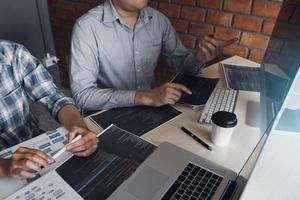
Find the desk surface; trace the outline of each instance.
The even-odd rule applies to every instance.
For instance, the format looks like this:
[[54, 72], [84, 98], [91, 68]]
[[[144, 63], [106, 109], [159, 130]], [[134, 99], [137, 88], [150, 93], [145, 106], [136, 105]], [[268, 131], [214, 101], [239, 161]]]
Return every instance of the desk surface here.
[[[258, 117], [255, 112], [251, 113], [250, 110], [249, 105], [254, 102], [259, 103], [259, 93], [240, 91], [239, 93], [235, 112], [238, 118], [238, 124], [233, 134], [230, 144], [225, 147], [215, 147], [210, 141], [211, 126], [197, 123], [199, 117], [203, 108], [193, 109], [176, 105], [175, 107], [183, 112], [181, 115], [142, 136], [145, 139], [157, 145], [165, 141], [167, 141], [217, 163], [239, 173], [245, 163], [261, 137], [259, 129], [251, 126], [246, 123]], [[22, 182], [18, 179], [0, 179], [0, 200], [22, 187]], [[219, 63], [218, 63], [206, 68], [203, 72], [204, 77], [221, 78], [218, 87], [224, 87], [225, 83], [223, 73]], [[184, 133], [179, 129], [182, 125], [194, 132], [199, 137], [203, 139], [213, 147], [213, 151], [209, 151]], [[223, 61], [225, 63], [246, 65], [258, 68], [259, 64], [237, 56], [235, 56]], [[84, 118], [85, 121], [91, 130], [98, 132], [99, 128], [88, 119], [90, 118]]]
[[300, 158], [299, 154], [300, 150], [300, 133], [294, 133], [275, 130], [269, 137], [265, 145], [243, 193], [240, 199], [243, 200], [265, 200], [269, 199], [276, 200], [292, 200], [299, 199], [300, 191], [299, 193], [300, 177]]
[[[203, 107], [194, 109], [176, 105], [175, 107], [184, 113], [181, 115], [142, 136], [145, 139], [152, 143], [157, 145], [165, 141], [167, 141], [217, 163], [230, 169], [238, 173], [241, 169], [253, 150], [260, 138], [260, 132], [258, 127], [254, 127], [247, 125], [246, 121], [252, 121], [247, 118], [255, 118], [255, 115], [249, 113], [249, 102], [255, 102], [259, 103], [259, 93], [255, 92], [251, 92], [239, 91], [237, 103], [235, 111], [238, 119], [238, 125], [233, 134], [230, 144], [224, 147], [218, 147], [213, 145], [210, 140], [211, 126], [209, 125], [201, 124], [197, 122], [202, 111]], [[225, 87], [225, 82], [223, 72], [220, 63], [217, 63], [208, 67], [203, 71], [203, 77], [220, 78], [218, 87]], [[209, 151], [180, 130], [181, 125], [189, 129], [199, 137], [201, 138], [213, 147], [213, 151]], [[253, 67], [258, 67], [259, 64], [237, 56], [234, 56], [223, 61], [223, 63], [246, 65]], [[86, 122], [93, 131], [100, 131], [88, 118], [84, 118]]]

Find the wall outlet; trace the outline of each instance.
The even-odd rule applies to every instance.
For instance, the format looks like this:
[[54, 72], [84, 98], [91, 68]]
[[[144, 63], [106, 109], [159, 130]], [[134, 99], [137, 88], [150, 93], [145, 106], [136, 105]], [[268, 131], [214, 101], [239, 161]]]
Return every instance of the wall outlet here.
[[52, 56], [48, 53], [47, 53], [45, 58], [43, 58], [43, 65], [46, 67], [50, 67], [58, 63], [59, 59], [55, 56]]

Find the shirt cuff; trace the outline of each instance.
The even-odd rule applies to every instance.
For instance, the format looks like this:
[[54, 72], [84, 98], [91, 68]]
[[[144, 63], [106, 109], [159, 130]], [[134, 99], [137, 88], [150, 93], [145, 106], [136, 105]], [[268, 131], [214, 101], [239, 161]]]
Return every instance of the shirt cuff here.
[[75, 107], [75, 103], [72, 98], [66, 97], [64, 97], [60, 99], [54, 104], [52, 111], [52, 113], [51, 113], [54, 118], [59, 122], [58, 117], [58, 113], [61, 109], [62, 108], [66, 105], [74, 105]]
[[117, 91], [113, 96], [113, 100], [114, 104], [118, 107], [129, 107], [134, 106], [134, 102], [135, 96], [136, 91], [126, 91], [120, 90], [122, 91]]

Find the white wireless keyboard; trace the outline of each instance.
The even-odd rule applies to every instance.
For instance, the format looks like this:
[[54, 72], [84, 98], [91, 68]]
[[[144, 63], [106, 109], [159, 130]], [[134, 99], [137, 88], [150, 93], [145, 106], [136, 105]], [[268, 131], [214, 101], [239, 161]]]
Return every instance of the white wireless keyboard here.
[[211, 123], [211, 118], [214, 113], [219, 111], [223, 111], [234, 112], [237, 96], [238, 93], [237, 90], [227, 89], [216, 88], [208, 100], [200, 117], [198, 122], [203, 123]]

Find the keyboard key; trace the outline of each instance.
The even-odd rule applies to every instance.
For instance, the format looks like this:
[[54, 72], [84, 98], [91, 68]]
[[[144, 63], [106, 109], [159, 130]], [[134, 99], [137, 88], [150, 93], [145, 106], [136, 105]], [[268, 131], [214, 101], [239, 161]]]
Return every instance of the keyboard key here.
[[178, 199], [182, 196], [181, 195], [176, 193], [173, 198]]
[[199, 171], [200, 168], [194, 168], [191, 173], [191, 175], [195, 176]]
[[180, 180], [182, 183], [185, 179], [185, 177], [181, 175], [178, 177], [179, 182]]
[[195, 165], [191, 163], [188, 163], [187, 167], [192, 168], [194, 168]]
[[192, 185], [197, 186], [199, 183], [199, 181], [195, 180], [192, 182]]
[[186, 178], [191, 181], [193, 180], [195, 176], [191, 175], [190, 175]]
[[188, 188], [188, 189], [193, 191], [193, 189], [194, 191], [196, 187], [192, 185], [191, 184]]
[[189, 173], [185, 171], [183, 171], [181, 175], [185, 177], [188, 176]]
[[188, 185], [192, 182], [191, 181], [187, 179], [188, 180], [186, 180], [183, 182]]
[[189, 190], [186, 190], [185, 194], [190, 196], [193, 192], [194, 191], [187, 189]]
[[196, 190], [197, 192], [201, 193], [203, 190], [203, 188], [201, 187], [197, 187]]
[[195, 197], [199, 197], [200, 196], [200, 192], [196, 191], [194, 191], [193, 196]]
[[181, 195], [182, 194], [184, 193], [184, 190], [182, 189], [180, 189], [176, 192]]
[[203, 193], [202, 192], [201, 197], [205, 198], [209, 195], [207, 193]]
[[208, 179], [212, 176], [212, 173], [208, 171], [207, 173], [206, 171], [205, 178], [209, 178]]
[[173, 195], [177, 190], [180, 186], [182, 184], [178, 181], [175, 181], [175, 182], [164, 196], [162, 199], [163, 200], [167, 200], [171, 199], [171, 198]]
[[184, 171], [189, 172], [193, 169], [190, 167], [186, 167], [184, 170]]

